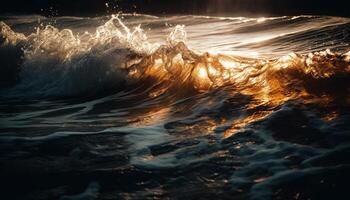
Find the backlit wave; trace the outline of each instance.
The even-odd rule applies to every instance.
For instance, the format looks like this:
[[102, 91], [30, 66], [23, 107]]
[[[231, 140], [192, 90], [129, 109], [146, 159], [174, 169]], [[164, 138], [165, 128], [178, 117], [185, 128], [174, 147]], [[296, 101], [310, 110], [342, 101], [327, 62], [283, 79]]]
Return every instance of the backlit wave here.
[[[3, 92], [1, 96], [33, 96], [37, 97], [89, 95], [121, 89], [126, 86], [149, 84], [149, 96], [158, 96], [171, 91], [179, 90], [183, 88], [192, 92], [203, 92], [222, 87], [228, 87], [245, 94], [252, 95], [261, 100], [276, 103], [301, 96], [314, 95], [320, 95], [341, 91], [346, 93], [349, 88], [345, 83], [343, 88], [332, 88], [333, 83], [339, 81], [348, 81], [350, 70], [350, 53], [339, 54], [326, 50], [303, 55], [292, 53], [277, 59], [261, 59], [230, 55], [221, 53], [198, 53], [190, 50], [186, 44], [187, 36], [184, 26], [177, 25], [169, 34], [164, 44], [151, 43], [141, 26], [130, 28], [125, 25], [118, 16], [113, 15], [104, 25], [97, 27], [95, 33], [85, 32], [81, 34], [76, 34], [70, 29], [61, 30], [51, 25], [36, 28], [36, 32], [26, 36], [13, 31], [9, 26], [2, 22], [0, 24], [1, 46], [0, 56], [6, 62], [2, 70], [9, 74], [1, 75], [12, 77], [14, 84]], [[9, 53], [13, 52], [14, 59], [6, 59]], [[12, 70], [14, 66], [18, 66], [18, 70]]]

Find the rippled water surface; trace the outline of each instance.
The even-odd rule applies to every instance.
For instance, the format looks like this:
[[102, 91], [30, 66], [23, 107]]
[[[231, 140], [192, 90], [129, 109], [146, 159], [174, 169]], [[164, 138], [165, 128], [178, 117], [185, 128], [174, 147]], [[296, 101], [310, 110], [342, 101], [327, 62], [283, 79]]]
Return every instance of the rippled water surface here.
[[241, 18], [197, 16], [157, 16], [124, 14], [91, 18], [66, 17], [46, 18], [39, 16], [0, 16], [0, 169], [1, 195], [7, 199], [346, 199], [350, 169], [350, 46], [350, 18], [316, 16], [287, 16], [268, 18]]

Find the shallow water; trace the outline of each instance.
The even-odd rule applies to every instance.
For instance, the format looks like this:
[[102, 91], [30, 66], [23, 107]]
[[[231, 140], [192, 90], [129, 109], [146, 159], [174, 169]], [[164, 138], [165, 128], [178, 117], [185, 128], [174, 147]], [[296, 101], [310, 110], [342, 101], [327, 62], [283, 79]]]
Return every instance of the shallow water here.
[[212, 199], [344, 199], [347, 195], [347, 182], [349, 178], [350, 104], [350, 18], [307, 16], [287, 16], [268, 18], [242, 18], [195, 16], [169, 16], [125, 15], [90, 18], [67, 17], [47, 18], [39, 16], [0, 16], [0, 57], [1, 61], [0, 118], [0, 168], [2, 196], [8, 199]]

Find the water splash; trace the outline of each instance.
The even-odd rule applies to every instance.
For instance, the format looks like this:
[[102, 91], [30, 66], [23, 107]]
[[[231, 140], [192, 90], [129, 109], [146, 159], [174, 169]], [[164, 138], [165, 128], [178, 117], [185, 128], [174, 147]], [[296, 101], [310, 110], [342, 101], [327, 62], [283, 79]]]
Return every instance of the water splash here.
[[334, 53], [329, 50], [311, 53], [304, 55], [293, 53], [280, 58], [271, 60], [250, 58], [219, 53], [196, 53], [187, 47], [187, 34], [184, 26], [176, 25], [168, 36], [165, 44], [151, 43], [140, 24], [133, 28], [127, 27], [117, 15], [113, 15], [106, 23], [96, 28], [94, 33], [85, 32], [81, 34], [76, 34], [70, 29], [61, 30], [51, 25], [36, 28], [36, 32], [27, 36], [13, 31], [5, 23], [1, 22], [1, 34], [4, 40], [1, 45], [20, 45], [23, 50], [22, 64], [20, 74], [20, 82], [16, 87], [15, 91], [30, 91], [44, 96], [59, 95], [75, 95], [90, 91], [98, 92], [107, 88], [115, 88], [125, 81], [130, 84], [147, 79], [155, 79], [153, 85], [163, 83], [167, 86], [158, 88], [149, 94], [157, 96], [165, 92], [171, 87], [180, 87], [184, 84], [196, 91], [207, 91], [211, 89], [235, 84], [235, 88], [246, 94], [253, 94], [259, 98], [271, 102], [271, 96], [276, 96], [288, 98], [302, 94], [310, 93], [310, 89], [306, 89], [308, 83], [329, 80], [339, 76], [348, 77], [349, 73], [349, 53], [343, 55]]

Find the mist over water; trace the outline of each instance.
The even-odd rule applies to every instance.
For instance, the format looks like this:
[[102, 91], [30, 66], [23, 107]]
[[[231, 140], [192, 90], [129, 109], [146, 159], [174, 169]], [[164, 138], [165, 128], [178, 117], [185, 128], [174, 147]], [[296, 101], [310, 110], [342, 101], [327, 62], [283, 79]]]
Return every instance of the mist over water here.
[[251, 18], [245, 17], [219, 17], [192, 15], [169, 15], [161, 17], [137, 14], [121, 14], [111, 16], [83, 17], [2, 16], [0, 24], [0, 60], [1, 64], [0, 107], [0, 172], [4, 196], [16, 199], [160, 199], [214, 199], [341, 199], [345, 196], [349, 175], [349, 153], [350, 59], [350, 18], [315, 16], [290, 16]]

